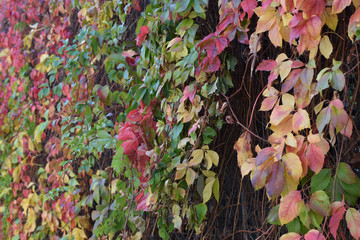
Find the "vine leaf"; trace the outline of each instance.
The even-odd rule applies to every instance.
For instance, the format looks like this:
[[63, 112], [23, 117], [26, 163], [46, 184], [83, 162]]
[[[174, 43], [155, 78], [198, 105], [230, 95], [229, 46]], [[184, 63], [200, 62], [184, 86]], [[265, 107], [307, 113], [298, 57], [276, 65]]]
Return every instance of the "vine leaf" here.
[[359, 229], [360, 223], [360, 214], [357, 210], [353, 208], [349, 208], [346, 212], [346, 216], [345, 216], [347, 224], [348, 229], [349, 229], [351, 234], [355, 239], [359, 239], [360, 235], [360, 227]]
[[281, 198], [281, 200], [279, 210], [279, 218], [282, 225], [286, 224], [290, 222], [298, 216], [298, 205], [301, 200], [302, 202], [300, 191], [292, 191], [285, 196]]
[[294, 153], [288, 153], [284, 155], [283, 155], [282, 159], [289, 174], [294, 180], [299, 180], [299, 179], [302, 175], [303, 171], [302, 170], [302, 166], [299, 156]]
[[311, 230], [306, 234], [304, 236], [305, 240], [325, 240], [325, 238], [322, 233], [321, 233], [317, 230], [311, 229], [313, 230]]
[[337, 231], [338, 228], [341, 220], [342, 219], [344, 214], [346, 211], [346, 210], [344, 206], [344, 201], [340, 202], [338, 201], [331, 203], [331, 215], [332, 215], [329, 222], [330, 231], [334, 238], [336, 239]]
[[270, 59], [266, 60], [264, 60], [257, 66], [256, 71], [270, 71], [274, 69], [277, 64], [278, 63], [274, 60]]
[[270, 116], [270, 124], [277, 125], [291, 113], [292, 110], [293, 112], [293, 107], [284, 105], [279, 105], [274, 108]]
[[299, 108], [297, 112], [294, 115], [292, 120], [292, 124], [294, 132], [297, 133], [297, 132], [307, 128], [310, 128], [310, 120], [309, 115], [307, 111]]
[[146, 37], [149, 32], [149, 29], [147, 25], [143, 26], [140, 29], [140, 33], [137, 35], [136, 40], [136, 45], [139, 46], [140, 46], [143, 41], [144, 41]]
[[188, 168], [186, 172], [186, 177], [185, 179], [188, 185], [189, 186], [193, 184], [195, 180], [196, 176], [197, 175], [195, 171], [190, 168]]
[[206, 203], [210, 198], [212, 194], [213, 190], [213, 186], [215, 182], [215, 177], [210, 177], [206, 179], [206, 184], [203, 190], [203, 203]]
[[265, 185], [267, 192], [271, 198], [274, 198], [279, 196], [283, 190], [285, 185], [284, 170], [284, 168], [283, 163], [282, 163], [278, 161], [272, 165], [272, 168], [267, 181], [266, 185]]
[[280, 237], [280, 240], [301, 240], [302, 237], [298, 233], [292, 232], [285, 234]]
[[253, 155], [251, 149], [251, 138], [249, 133], [248, 132], [244, 132], [235, 143], [234, 148], [237, 152], [237, 157], [238, 165], [241, 171], [242, 177], [245, 177], [249, 172], [255, 168], [255, 163], [253, 157]]
[[310, 204], [311, 209], [313, 210], [320, 215], [325, 216], [323, 217], [328, 216], [330, 209], [330, 201], [329, 197], [324, 191], [321, 190], [317, 191], [311, 195]]
[[354, 36], [358, 28], [358, 24], [360, 21], [360, 8], [358, 8], [355, 12], [350, 18], [348, 28], [348, 35], [353, 41], [353, 36]]
[[324, 162], [325, 156], [321, 148], [315, 144], [310, 143], [308, 146], [306, 154], [306, 158], [308, 159], [309, 165], [310, 168], [313, 172], [318, 173], [320, 172], [323, 166]]
[[351, 4], [351, 0], [334, 0], [332, 4], [332, 13], [336, 13], [335, 14], [342, 12], [345, 8]]
[[328, 59], [330, 56], [333, 50], [333, 47], [328, 36], [326, 35], [321, 39], [319, 49], [320, 47], [320, 51], [323, 56]]

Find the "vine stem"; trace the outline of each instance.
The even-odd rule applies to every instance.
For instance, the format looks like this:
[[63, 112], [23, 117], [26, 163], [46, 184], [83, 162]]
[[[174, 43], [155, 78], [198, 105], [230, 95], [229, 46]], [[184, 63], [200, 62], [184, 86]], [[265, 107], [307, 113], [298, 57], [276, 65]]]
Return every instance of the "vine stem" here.
[[261, 140], [270, 144], [274, 143], [279, 144], [278, 142], [271, 142], [261, 137], [253, 132], [247, 127], [241, 123], [240, 122], [236, 116], [236, 115], [233, 110], [229, 101], [228, 97], [224, 94], [221, 92], [222, 95], [226, 100], [228, 104], [228, 105], [233, 117], [235, 118], [237, 124], [239, 125], [252, 135], [257, 138]]
[[262, 90], [257, 97], [253, 106], [249, 122], [248, 127], [249, 128], [252, 122], [253, 117], [255, 109], [257, 102], [262, 94], [265, 90], [267, 88], [267, 84]]

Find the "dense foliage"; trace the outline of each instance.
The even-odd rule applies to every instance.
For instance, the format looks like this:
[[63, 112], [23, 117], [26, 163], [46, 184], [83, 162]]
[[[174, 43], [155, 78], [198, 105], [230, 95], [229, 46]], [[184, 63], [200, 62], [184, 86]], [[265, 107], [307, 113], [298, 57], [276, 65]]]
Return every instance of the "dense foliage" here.
[[[285, 240], [290, 239], [360, 238], [359, 199], [360, 195], [359, 160], [354, 157], [353, 150], [360, 138], [357, 127], [358, 121], [354, 109], [359, 106], [360, 64], [358, 49], [360, 34], [360, 0], [354, 0], [168, 0], [164, 1], [116, 0], [2, 0], [0, 14], [0, 162], [1, 166], [0, 187], [1, 239], [106, 239], [177, 238], [237, 238], [247, 235], [275, 237]], [[266, 210], [259, 219], [246, 220], [254, 227], [235, 231], [235, 225], [227, 235], [221, 235], [210, 216], [229, 209], [224, 176], [239, 184], [234, 222], [245, 220], [237, 217], [239, 204], [243, 197], [242, 184], [247, 181], [263, 195], [255, 200]], [[223, 153], [230, 149], [237, 152], [237, 166], [229, 164]], [[233, 178], [230, 168], [240, 169], [242, 178]], [[224, 128], [237, 125], [236, 131], [224, 134]], [[216, 141], [223, 135], [230, 139], [235, 136], [237, 141]]]

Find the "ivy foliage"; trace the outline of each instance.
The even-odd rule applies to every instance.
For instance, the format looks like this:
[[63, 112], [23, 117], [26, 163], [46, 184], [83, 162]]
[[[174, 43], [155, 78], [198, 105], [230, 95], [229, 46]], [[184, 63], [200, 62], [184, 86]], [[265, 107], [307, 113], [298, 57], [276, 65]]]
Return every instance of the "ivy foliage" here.
[[[337, 36], [339, 17], [346, 12], [352, 13], [346, 23], [347, 35], [357, 52], [357, 41], [360, 37], [360, 13], [358, 0], [306, 0], [220, 1], [216, 3], [219, 20], [214, 27], [209, 24], [210, 6], [214, 1], [201, 0], [131, 1], [64, 0], [22, 1], [5, 0], [1, 2], [0, 61], [0, 162], [1, 166], [0, 191], [2, 237], [6, 239], [138, 239], [155, 234], [162, 239], [170, 239], [171, 235], [192, 229], [198, 236], [213, 225], [207, 220], [214, 207], [221, 205], [221, 182], [219, 176], [225, 163], [216, 140], [225, 125], [240, 125], [242, 133], [232, 132], [240, 138], [231, 145], [237, 153], [237, 162], [243, 178], [248, 175], [255, 190], [263, 189], [274, 207], [267, 212], [268, 229], [285, 226], [286, 232], [279, 239], [325, 239], [331, 235], [336, 238], [340, 223], [344, 223], [349, 234], [357, 240], [360, 236], [359, 190], [360, 182], [358, 174], [344, 158], [349, 141], [358, 132], [352, 115], [359, 86], [350, 87], [349, 80], [359, 63], [345, 72], [344, 62], [337, 57], [332, 35]], [[237, 92], [234, 74], [241, 66], [231, 48], [238, 45], [245, 47], [248, 53], [249, 79], [241, 79], [258, 85], [256, 76], [263, 74], [267, 78], [262, 92], [258, 92], [247, 126], [238, 119], [230, 100]], [[266, 118], [268, 135], [260, 136], [253, 131], [254, 111]], [[278, 52], [275, 59], [261, 59], [265, 41]]]

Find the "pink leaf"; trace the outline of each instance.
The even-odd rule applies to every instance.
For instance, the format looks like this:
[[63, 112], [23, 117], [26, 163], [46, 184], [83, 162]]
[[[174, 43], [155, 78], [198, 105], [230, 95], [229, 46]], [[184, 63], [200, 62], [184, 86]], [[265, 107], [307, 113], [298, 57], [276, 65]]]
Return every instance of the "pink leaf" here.
[[351, 4], [351, 0], [334, 0], [332, 6], [332, 13], [336, 13], [335, 14], [342, 12], [345, 8]]
[[293, 111], [293, 107], [284, 105], [279, 105], [274, 108], [270, 116], [270, 122], [271, 124], [276, 126], [277, 125]]
[[317, 230], [311, 229], [313, 230], [311, 230], [304, 236], [305, 240], [325, 240], [325, 238], [322, 233], [321, 233]]
[[332, 215], [329, 223], [330, 231], [334, 238], [336, 239], [336, 235], [338, 227], [343, 216], [346, 211], [345, 206], [344, 208], [344, 203], [343, 201], [341, 202], [338, 201], [331, 204], [331, 213]]
[[277, 64], [278, 63], [274, 60], [268, 59], [270, 60], [265, 60], [263, 61], [257, 66], [256, 71], [270, 71], [274, 69]]
[[241, 2], [241, 6], [243, 9], [248, 15], [248, 19], [250, 19], [252, 16], [254, 12], [253, 10], [257, 7], [257, 1], [255, 0], [244, 0]]

